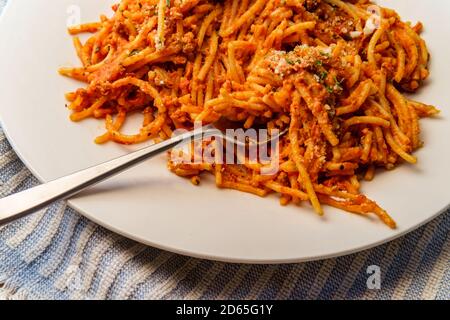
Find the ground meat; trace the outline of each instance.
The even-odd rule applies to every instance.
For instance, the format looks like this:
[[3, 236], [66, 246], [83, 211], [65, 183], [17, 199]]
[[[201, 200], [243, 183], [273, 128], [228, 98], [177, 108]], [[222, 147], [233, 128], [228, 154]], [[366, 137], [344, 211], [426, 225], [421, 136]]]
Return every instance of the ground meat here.
[[305, 9], [310, 12], [314, 12], [319, 6], [321, 4], [321, 0], [305, 0], [304, 5]]
[[185, 34], [182, 39], [182, 52], [185, 54], [190, 54], [194, 52], [196, 48], [195, 36], [194, 35], [192, 32], [189, 32]]

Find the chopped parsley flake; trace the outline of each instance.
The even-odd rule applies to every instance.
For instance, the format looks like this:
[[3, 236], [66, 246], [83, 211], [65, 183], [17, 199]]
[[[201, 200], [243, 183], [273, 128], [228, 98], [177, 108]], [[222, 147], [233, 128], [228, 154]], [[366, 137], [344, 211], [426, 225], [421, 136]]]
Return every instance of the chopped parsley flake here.
[[285, 59], [288, 64], [293, 65], [296, 63], [290, 59], [286, 57]]
[[334, 92], [333, 88], [327, 85], [325, 87], [328, 93], [332, 94]]

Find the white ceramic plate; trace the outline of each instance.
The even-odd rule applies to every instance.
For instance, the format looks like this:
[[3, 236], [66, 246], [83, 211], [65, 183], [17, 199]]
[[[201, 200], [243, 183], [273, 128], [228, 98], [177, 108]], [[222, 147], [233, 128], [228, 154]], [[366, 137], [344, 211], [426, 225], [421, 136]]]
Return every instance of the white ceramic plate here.
[[[376, 219], [362, 218], [327, 207], [325, 218], [319, 218], [308, 205], [280, 207], [276, 196], [263, 199], [235, 191], [219, 190], [210, 182], [196, 187], [168, 172], [164, 157], [150, 161], [97, 187], [70, 201], [70, 205], [89, 218], [112, 230], [146, 244], [186, 255], [232, 262], [267, 263], [297, 262], [343, 255], [378, 245], [408, 232], [437, 216], [449, 203], [450, 116], [449, 63], [450, 5], [447, 0], [384, 0], [381, 4], [396, 8], [404, 19], [423, 21], [426, 27], [425, 36], [433, 56], [430, 82], [415, 98], [442, 107], [442, 118], [423, 121], [423, 138], [427, 144], [417, 154], [421, 162], [416, 166], [404, 165], [394, 171], [379, 175], [375, 181], [364, 185], [364, 191], [392, 214], [399, 226], [397, 230], [391, 230]], [[82, 21], [94, 21], [102, 13], [109, 13], [111, 1], [71, 0], [10, 0], [0, 24], [0, 113], [3, 127], [17, 153], [34, 174], [42, 181], [47, 181], [122, 155], [133, 149], [112, 144], [100, 147], [92, 142], [94, 137], [103, 132], [103, 122], [91, 121], [76, 124], [69, 122], [63, 94], [80, 85], [57, 75], [58, 67], [79, 64], [66, 31], [66, 22], [79, 6]]]

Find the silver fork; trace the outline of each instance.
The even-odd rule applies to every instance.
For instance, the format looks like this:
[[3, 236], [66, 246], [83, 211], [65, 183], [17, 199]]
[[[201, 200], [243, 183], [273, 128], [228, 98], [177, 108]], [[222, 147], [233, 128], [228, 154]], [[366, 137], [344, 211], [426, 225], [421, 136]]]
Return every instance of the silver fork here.
[[[46, 207], [56, 201], [68, 199], [84, 190], [139, 164], [144, 161], [178, 146], [186, 143], [212, 137], [222, 138], [227, 141], [237, 145], [246, 143], [225, 134], [223, 129], [227, 129], [219, 120], [219, 122], [176, 136], [168, 140], [118, 158], [38, 186], [16, 194], [0, 199], [0, 226], [9, 223]], [[256, 142], [258, 145], [267, 144], [278, 139], [288, 131], [286, 130], [268, 137], [265, 141]]]

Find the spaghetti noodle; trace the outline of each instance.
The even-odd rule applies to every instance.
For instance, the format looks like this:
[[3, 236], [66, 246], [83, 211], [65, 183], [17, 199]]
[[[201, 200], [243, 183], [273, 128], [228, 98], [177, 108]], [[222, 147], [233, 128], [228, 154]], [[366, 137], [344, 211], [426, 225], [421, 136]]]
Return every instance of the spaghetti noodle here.
[[[170, 169], [181, 176], [190, 178], [197, 186], [201, 172], [214, 174], [218, 187], [235, 189], [263, 196], [272, 193], [281, 194], [281, 205], [309, 201], [317, 213], [322, 214], [324, 204], [362, 215], [374, 213], [389, 227], [395, 228], [395, 222], [380, 206], [360, 193], [360, 180], [373, 180], [377, 167], [392, 169], [401, 162], [416, 163], [413, 152], [421, 146], [419, 118], [437, 115], [438, 109], [409, 99], [402, 92], [415, 92], [428, 76], [429, 55], [425, 42], [420, 36], [422, 25], [403, 22], [394, 10], [376, 7], [368, 0], [229, 0], [219, 1], [197, 0], [123, 0], [113, 7], [113, 18], [101, 16], [100, 21], [70, 28], [82, 68], [60, 68], [61, 74], [87, 83], [86, 87], [67, 94], [73, 122], [89, 118], [106, 119], [106, 133], [96, 139], [97, 143], [115, 142], [126, 144], [169, 138], [175, 129], [192, 129], [194, 122], [212, 123], [222, 118], [241, 123], [246, 128], [264, 124], [269, 130], [288, 127], [290, 132], [279, 141], [279, 172], [271, 176], [261, 175], [262, 164], [181, 164], [169, 163]], [[125, 135], [121, 130], [129, 114], [138, 112], [144, 115], [143, 125], [136, 135]], [[83, 45], [78, 37], [78, 33], [94, 33]]]

